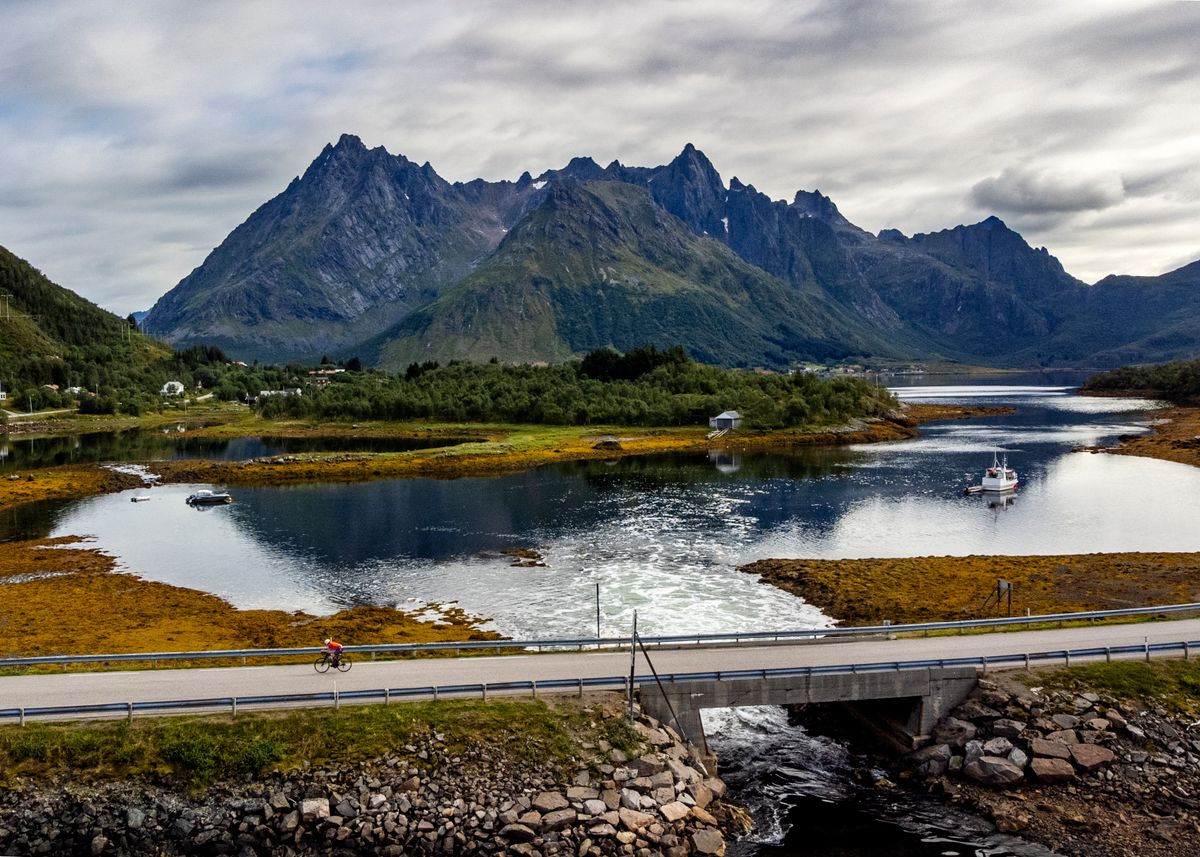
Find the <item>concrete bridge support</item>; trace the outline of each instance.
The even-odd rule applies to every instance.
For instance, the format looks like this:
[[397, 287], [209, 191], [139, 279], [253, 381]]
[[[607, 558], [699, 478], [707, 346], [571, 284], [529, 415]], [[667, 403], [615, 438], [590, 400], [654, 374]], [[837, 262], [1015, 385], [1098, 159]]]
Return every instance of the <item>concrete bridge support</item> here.
[[644, 711], [674, 728], [687, 739], [707, 758], [712, 759], [704, 734], [700, 714], [703, 709], [749, 706], [842, 703], [851, 705], [857, 717], [871, 723], [876, 732], [898, 748], [912, 749], [916, 737], [929, 734], [938, 720], [964, 699], [977, 684], [975, 667], [953, 667], [871, 672], [803, 675], [791, 677], [701, 681], [643, 685], [638, 694]]

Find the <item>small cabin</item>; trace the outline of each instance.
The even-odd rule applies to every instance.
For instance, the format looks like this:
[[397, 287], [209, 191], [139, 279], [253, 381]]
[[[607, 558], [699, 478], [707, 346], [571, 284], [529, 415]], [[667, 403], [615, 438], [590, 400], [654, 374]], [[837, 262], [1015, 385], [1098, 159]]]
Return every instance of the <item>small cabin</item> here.
[[709, 428], [717, 430], [735, 430], [741, 427], [743, 419], [742, 415], [736, 411], [727, 411], [709, 419]]
[[168, 381], [163, 386], [160, 392], [160, 395], [167, 396], [178, 396], [183, 395], [185, 389], [183, 384], [178, 381]]

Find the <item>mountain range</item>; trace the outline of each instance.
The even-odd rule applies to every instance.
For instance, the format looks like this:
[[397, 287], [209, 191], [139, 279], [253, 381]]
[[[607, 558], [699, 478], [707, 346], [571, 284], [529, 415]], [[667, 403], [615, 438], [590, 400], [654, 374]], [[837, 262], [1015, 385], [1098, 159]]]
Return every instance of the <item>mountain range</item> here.
[[895, 229], [872, 234], [854, 225], [819, 191], [799, 191], [790, 202], [774, 200], [735, 177], [726, 184], [706, 156], [689, 143], [671, 163], [656, 167], [601, 166], [590, 158], [574, 158], [563, 168], [511, 181], [448, 183], [431, 168], [344, 134], [279, 194], [258, 209], [148, 312], [143, 328], [177, 345], [212, 344], [243, 360], [283, 361], [354, 355], [390, 370], [428, 359], [562, 360], [599, 347], [682, 344], [695, 359], [724, 365], [782, 367], [804, 360], [945, 360], [996, 366], [1110, 365], [1190, 356], [1200, 341], [1200, 261], [1159, 277], [1108, 277], [1091, 286], [1069, 275], [1045, 248], [1034, 248], [996, 217], [934, 233], [906, 236]]

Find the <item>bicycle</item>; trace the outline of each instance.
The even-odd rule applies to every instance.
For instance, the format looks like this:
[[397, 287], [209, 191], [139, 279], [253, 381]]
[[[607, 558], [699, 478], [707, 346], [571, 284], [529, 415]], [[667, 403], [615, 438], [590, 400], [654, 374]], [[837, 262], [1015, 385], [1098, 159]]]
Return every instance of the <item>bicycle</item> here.
[[[314, 668], [318, 673], [323, 674], [329, 670], [332, 665], [332, 658], [330, 653], [324, 653], [314, 662]], [[340, 657], [337, 666], [338, 671], [342, 672], [346, 672], [350, 670], [352, 665], [351, 657], [344, 653]]]

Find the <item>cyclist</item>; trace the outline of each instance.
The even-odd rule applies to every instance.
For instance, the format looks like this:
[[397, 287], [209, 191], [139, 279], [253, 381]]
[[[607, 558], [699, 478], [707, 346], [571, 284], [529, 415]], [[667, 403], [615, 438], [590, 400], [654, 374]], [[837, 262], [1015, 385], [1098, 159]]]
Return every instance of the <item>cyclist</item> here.
[[324, 653], [330, 656], [331, 665], [336, 669], [338, 667], [344, 648], [342, 644], [330, 638], [324, 639]]

